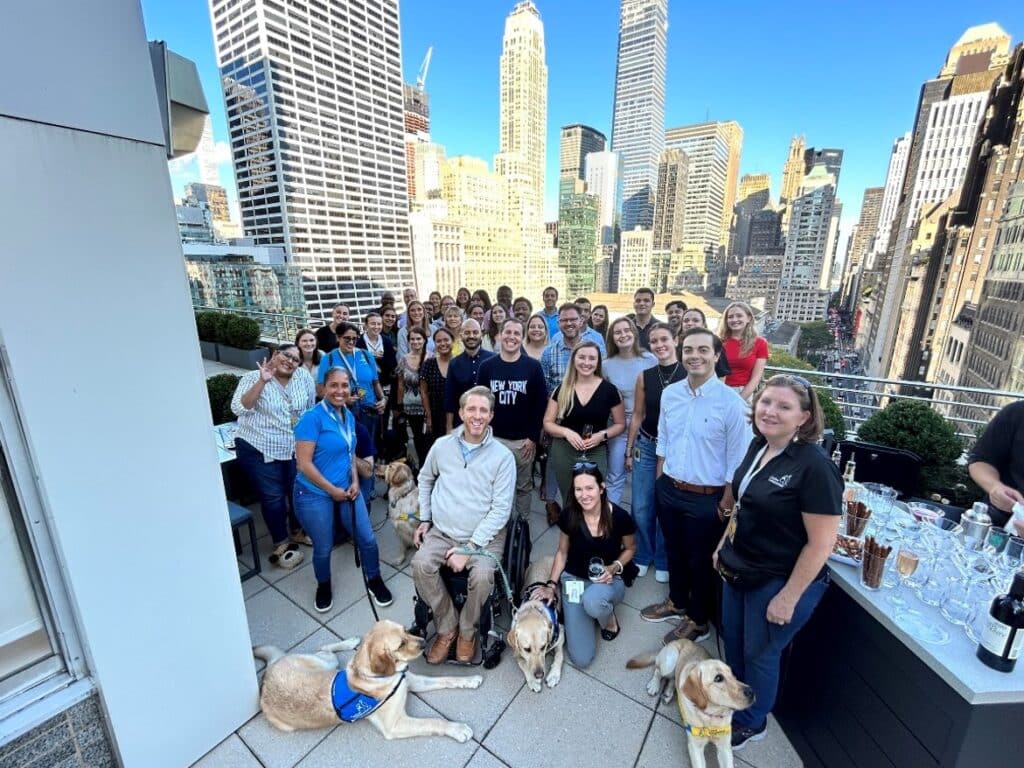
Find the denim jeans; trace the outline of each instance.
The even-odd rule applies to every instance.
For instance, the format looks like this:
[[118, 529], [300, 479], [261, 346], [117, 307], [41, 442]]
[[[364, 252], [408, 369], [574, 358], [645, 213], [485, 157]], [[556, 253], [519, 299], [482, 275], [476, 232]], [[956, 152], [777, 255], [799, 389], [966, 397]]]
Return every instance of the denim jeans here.
[[[368, 431], [374, 446], [375, 453], [379, 452], [381, 436], [379, 430], [381, 423], [381, 416], [374, 408], [361, 406], [354, 416]], [[360, 485], [365, 503], [369, 505], [376, 496], [375, 483], [372, 475], [370, 479], [360, 477]]]
[[827, 589], [829, 582], [827, 574], [812, 582], [804, 592], [796, 606], [791, 621], [784, 625], [771, 624], [766, 619], [767, 606], [786, 583], [786, 579], [774, 578], [755, 589], [741, 590], [723, 583], [722, 612], [722, 636], [726, 659], [737, 678], [751, 687], [757, 699], [751, 708], [733, 713], [733, 726], [760, 729], [774, 706], [778, 690], [781, 654], [799, 630], [805, 625]]
[[725, 525], [718, 516], [718, 506], [722, 493], [706, 495], [680, 490], [673, 485], [669, 477], [663, 474], [656, 482], [657, 515], [665, 540], [669, 564], [670, 590], [669, 595], [675, 607], [684, 609], [689, 617], [697, 624], [705, 624], [712, 618], [717, 605], [717, 592], [720, 579], [713, 567], [712, 555], [725, 529]]
[[[616, 605], [624, 599], [625, 585], [621, 578], [616, 576], [610, 584], [599, 584], [586, 581], [583, 594], [580, 603], [563, 602], [565, 645], [570, 661], [577, 667], [586, 669], [592, 662], [597, 650], [595, 623], [599, 632], [608, 622]], [[566, 593], [565, 581], [574, 577], [564, 571], [560, 579], [562, 594]]]
[[265, 462], [263, 454], [244, 440], [235, 438], [236, 459], [259, 493], [262, 513], [265, 523], [275, 545], [282, 543], [288, 539], [289, 529], [296, 530], [299, 526], [289, 502], [296, 475], [296, 463], [294, 459]]
[[623, 496], [627, 475], [625, 467], [625, 449], [628, 438], [628, 432], [630, 424], [630, 417], [626, 418], [626, 430], [609, 441], [608, 448], [607, 497], [612, 503], [620, 504]]
[[638, 433], [635, 446], [639, 448], [640, 458], [633, 461], [632, 480], [631, 512], [638, 529], [636, 536], [637, 543], [636, 564], [647, 567], [653, 562], [656, 570], [668, 571], [668, 560], [665, 547], [665, 541], [657, 519], [655, 490], [656, 454], [656, 442]]
[[361, 495], [353, 502], [336, 502], [328, 496], [312, 491], [300, 483], [294, 485], [294, 503], [296, 513], [306, 532], [313, 541], [313, 564], [315, 576], [318, 582], [330, 581], [331, 552], [334, 544], [334, 522], [338, 520], [354, 539], [359, 551], [363, 569], [368, 580], [380, 576], [379, 554], [378, 548], [365, 503]]

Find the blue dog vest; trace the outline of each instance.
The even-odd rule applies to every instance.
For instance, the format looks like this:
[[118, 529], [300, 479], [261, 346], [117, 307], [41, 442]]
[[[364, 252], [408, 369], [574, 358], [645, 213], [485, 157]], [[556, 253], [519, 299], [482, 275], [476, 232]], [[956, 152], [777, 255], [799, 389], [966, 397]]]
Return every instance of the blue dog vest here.
[[361, 720], [371, 714], [390, 699], [399, 688], [405, 676], [404, 669], [398, 681], [387, 696], [382, 701], [363, 693], [355, 691], [348, 685], [346, 669], [337, 673], [333, 681], [331, 690], [332, 704], [336, 713], [342, 722], [351, 723]]
[[560, 628], [557, 613], [552, 606], [545, 603], [544, 606], [546, 610], [553, 627], [552, 636], [549, 645], [554, 645], [559, 638]]

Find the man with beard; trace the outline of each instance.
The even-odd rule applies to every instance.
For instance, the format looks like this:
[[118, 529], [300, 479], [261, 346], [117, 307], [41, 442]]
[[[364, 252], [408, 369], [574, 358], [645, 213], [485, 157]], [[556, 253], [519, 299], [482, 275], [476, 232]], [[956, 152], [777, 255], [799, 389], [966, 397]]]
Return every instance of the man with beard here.
[[446, 431], [450, 433], [452, 429], [461, 423], [458, 412], [458, 404], [463, 393], [476, 385], [478, 381], [480, 366], [484, 361], [494, 356], [493, 352], [482, 349], [482, 333], [479, 323], [471, 318], [462, 322], [461, 335], [464, 351], [452, 359], [449, 366], [445, 389]]

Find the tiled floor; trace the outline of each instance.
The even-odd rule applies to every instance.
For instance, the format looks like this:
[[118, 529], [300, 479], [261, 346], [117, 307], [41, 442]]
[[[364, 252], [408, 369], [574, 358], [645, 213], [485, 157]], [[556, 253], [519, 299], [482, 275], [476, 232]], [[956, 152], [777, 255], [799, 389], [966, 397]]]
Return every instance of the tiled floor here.
[[[535, 694], [525, 688], [521, 672], [507, 652], [494, 670], [481, 670], [485, 683], [476, 691], [442, 691], [409, 696], [411, 714], [425, 716], [435, 713], [470, 724], [474, 739], [462, 745], [445, 738], [387, 741], [367, 722], [308, 732], [281, 733], [258, 714], [195, 765], [202, 768], [340, 768], [344, 766], [405, 766], [451, 768], [535, 768], [589, 765], [682, 768], [688, 765], [683, 731], [675, 704], [667, 707], [645, 693], [648, 670], [626, 671], [625, 660], [637, 653], [658, 648], [668, 625], [642, 622], [639, 609], [663, 597], [667, 588], [654, 580], [653, 571], [627, 591], [625, 601], [616, 611], [624, 631], [614, 643], [601, 642], [595, 662], [585, 671], [566, 664], [559, 686]], [[336, 607], [328, 614], [315, 613], [312, 603], [315, 584], [307, 548], [305, 561], [291, 573], [271, 568], [266, 561], [269, 544], [257, 512], [263, 572], [243, 584], [253, 644], [271, 643], [295, 651], [313, 650], [338, 638], [363, 634], [374, 621], [348, 544], [334, 551], [332, 567]], [[400, 546], [392, 528], [386, 524], [378, 533], [383, 573], [395, 597], [394, 605], [378, 612], [405, 625], [411, 624], [413, 587], [410, 566], [399, 567]], [[775, 768], [802, 764], [774, 720], [769, 721], [768, 737], [736, 754], [736, 765]], [[553, 553], [557, 542], [556, 531], [547, 527], [537, 500], [531, 520], [535, 558]], [[376, 501], [371, 514], [378, 523], [386, 513], [382, 501]], [[414, 668], [431, 675], [438, 672], [419, 659]], [[717, 655], [714, 638], [704, 642], [709, 651]], [[455, 667], [444, 669], [445, 674], [470, 674]], [[241, 561], [251, 563], [252, 553], [246, 548]], [[716, 766], [713, 750], [708, 750], [708, 765]]]

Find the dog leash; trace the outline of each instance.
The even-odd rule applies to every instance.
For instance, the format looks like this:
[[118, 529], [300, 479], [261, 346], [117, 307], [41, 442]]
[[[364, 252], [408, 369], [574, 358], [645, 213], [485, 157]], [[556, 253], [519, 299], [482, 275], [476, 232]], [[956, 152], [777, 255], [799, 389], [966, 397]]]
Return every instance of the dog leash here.
[[374, 617], [375, 622], [379, 622], [380, 618], [374, 601], [371, 595], [367, 577], [363, 568], [362, 569], [359, 553], [359, 549], [355, 533], [355, 506], [353, 499], [348, 502], [350, 511], [350, 525], [349, 529], [352, 537], [352, 543], [356, 568], [361, 572], [365, 592]]
[[498, 556], [486, 549], [473, 549], [467, 546], [463, 546], [456, 549], [455, 553], [470, 556], [482, 556], [490, 558], [494, 561], [496, 568], [500, 575], [505, 594], [511, 608], [513, 617], [518, 609], [515, 603], [507, 574]]

